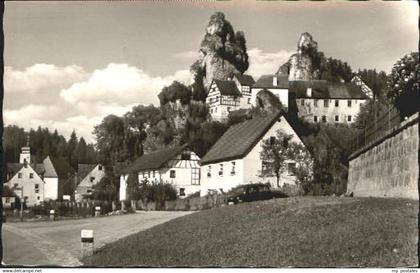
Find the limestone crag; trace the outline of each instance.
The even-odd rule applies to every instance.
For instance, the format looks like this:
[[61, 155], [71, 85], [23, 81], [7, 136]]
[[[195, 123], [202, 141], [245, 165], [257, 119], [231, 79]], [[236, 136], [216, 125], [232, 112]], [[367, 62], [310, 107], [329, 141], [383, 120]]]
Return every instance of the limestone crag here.
[[278, 69], [277, 74], [282, 75], [288, 75], [289, 81], [300, 80], [310, 80], [319, 78], [320, 72], [319, 68], [316, 61], [314, 60], [317, 56], [317, 42], [313, 40], [312, 36], [306, 32], [300, 35], [297, 48], [297, 53], [292, 55], [289, 60]]
[[248, 69], [248, 56], [246, 50], [246, 44], [243, 32], [239, 31], [235, 33], [234, 30], [229, 21], [226, 20], [223, 13], [218, 12], [211, 16], [210, 20], [207, 26], [205, 35], [199, 49], [200, 55], [199, 59], [191, 66], [191, 72], [195, 81], [201, 81], [207, 91], [212, 80], [217, 79], [225, 80], [232, 77], [236, 73], [242, 73]]

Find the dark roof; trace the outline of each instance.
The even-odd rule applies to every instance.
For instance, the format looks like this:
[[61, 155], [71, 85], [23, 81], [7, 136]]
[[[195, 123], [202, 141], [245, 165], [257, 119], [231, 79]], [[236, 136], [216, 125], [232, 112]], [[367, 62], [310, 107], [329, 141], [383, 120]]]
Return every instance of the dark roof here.
[[50, 157], [52, 163], [55, 170], [59, 179], [63, 178], [67, 179], [69, 177], [74, 173], [75, 173], [74, 169], [70, 166], [66, 159], [62, 157]]
[[243, 95], [241, 93], [238, 89], [234, 81], [228, 80], [219, 80], [215, 79], [214, 82], [222, 95], [227, 95], [239, 97]]
[[[287, 75], [262, 75], [253, 86], [253, 87], [258, 88], [283, 88], [281, 89], [289, 88], [289, 84], [288, 77]], [[273, 78], [276, 77], [277, 77], [277, 86], [274, 86], [273, 83]]]
[[183, 151], [186, 146], [177, 146], [172, 148], [164, 149], [159, 151], [144, 155], [135, 160], [135, 161], [123, 170], [123, 173], [129, 174], [131, 173], [135, 173], [146, 170], [156, 170], [161, 168], [170, 160]]
[[244, 74], [236, 73], [235, 76], [241, 85], [244, 85], [251, 86], [255, 84], [255, 81], [252, 76]]
[[83, 179], [99, 164], [78, 164], [78, 168], [77, 172], [78, 178], [79, 176], [82, 180]]
[[[25, 164], [17, 163], [8, 163], [7, 166], [7, 173], [12, 173], [14, 174], [18, 172], [24, 165]], [[43, 164], [30, 164], [30, 165], [38, 175], [43, 174], [45, 171]]]
[[251, 119], [232, 126], [226, 132], [214, 145], [201, 161], [202, 164], [215, 163], [244, 157], [251, 150], [278, 119], [283, 114], [280, 111], [276, 113], [262, 114]]
[[351, 83], [344, 83], [328, 82], [324, 80], [313, 80], [311, 81], [292, 81], [289, 83], [290, 87], [290, 92], [296, 94], [296, 98], [309, 98], [307, 94], [307, 88], [312, 88], [312, 93], [311, 98], [320, 99], [366, 99], [370, 98], [355, 84]]

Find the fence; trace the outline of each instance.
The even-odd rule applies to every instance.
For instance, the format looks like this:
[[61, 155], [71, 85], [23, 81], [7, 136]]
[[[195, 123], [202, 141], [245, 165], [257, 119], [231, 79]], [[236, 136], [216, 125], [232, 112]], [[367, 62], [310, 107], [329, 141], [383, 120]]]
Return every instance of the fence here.
[[396, 108], [391, 107], [388, 111], [378, 118], [365, 126], [365, 128], [363, 132], [357, 136], [351, 144], [351, 151], [355, 151], [361, 148], [379, 138], [384, 135], [389, 131], [397, 126], [401, 123], [401, 119], [400, 114]]

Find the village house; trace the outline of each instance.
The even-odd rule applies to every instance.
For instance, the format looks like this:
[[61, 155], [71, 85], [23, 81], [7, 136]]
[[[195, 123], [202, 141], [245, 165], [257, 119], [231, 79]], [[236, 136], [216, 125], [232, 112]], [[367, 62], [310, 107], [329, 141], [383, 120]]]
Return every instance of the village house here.
[[251, 91], [252, 87], [255, 83], [254, 79], [250, 75], [237, 73], [235, 74], [234, 75], [233, 80], [240, 91], [242, 95], [240, 98], [240, 102], [239, 107], [240, 109], [244, 109], [251, 108], [252, 104], [252, 93]]
[[77, 186], [75, 192], [74, 191], [75, 196], [75, 200], [78, 201], [89, 198], [93, 194], [94, 186], [101, 181], [101, 180], [105, 175], [105, 167], [101, 164], [78, 164], [77, 177]]
[[269, 91], [278, 98], [282, 105], [286, 108], [288, 108], [289, 100], [289, 83], [287, 75], [262, 75], [252, 87], [251, 93], [252, 91], [251, 99], [252, 105], [257, 106], [257, 96], [260, 91]]
[[313, 80], [309, 81], [291, 81], [289, 89], [291, 98], [293, 97], [298, 112], [298, 116], [309, 122], [334, 124], [345, 123], [349, 124], [355, 122], [356, 118], [360, 111], [362, 105], [368, 101], [369, 97], [356, 85], [351, 83], [335, 82], [330, 82], [323, 80]]
[[229, 112], [236, 110], [240, 108], [241, 99], [242, 95], [234, 81], [230, 80], [220, 80], [214, 79], [211, 84], [209, 90], [206, 100], [207, 105], [209, 105], [209, 109], [212, 119], [221, 121], [229, 116]]
[[[7, 186], [16, 193], [19, 198], [22, 196], [27, 206], [31, 206], [39, 204], [44, 201], [61, 199], [63, 187], [68, 183], [68, 179], [72, 174], [74, 172], [67, 162], [62, 158], [54, 158], [47, 156], [42, 163], [38, 164], [31, 163], [30, 148], [28, 144], [26, 147], [22, 147], [21, 153], [19, 159], [19, 163], [11, 163], [7, 164]], [[21, 190], [23, 186], [23, 195]]]
[[120, 200], [127, 200], [127, 182], [130, 176], [134, 175], [136, 179], [137, 183], [146, 182], [155, 183], [162, 182], [172, 184], [176, 189], [178, 193], [178, 196], [182, 198], [194, 193], [200, 191], [200, 170], [199, 161], [200, 159], [194, 152], [190, 151], [185, 145], [171, 148], [165, 149], [141, 156], [130, 165], [123, 170], [120, 179], [120, 193], [119, 191]]
[[[262, 144], [264, 140], [272, 138], [276, 136], [278, 130], [292, 137], [290, 141], [304, 145], [303, 143], [292, 127], [285, 118], [282, 112], [266, 114], [261, 115], [232, 126], [227, 131], [214, 145], [206, 155], [200, 161], [202, 174], [200, 195], [205, 196], [209, 191], [226, 192], [239, 185], [253, 183], [268, 183], [274, 187], [277, 187], [277, 180], [275, 176], [264, 177], [260, 174], [264, 166], [263, 162], [260, 157], [260, 153], [262, 150]], [[292, 171], [297, 164], [291, 160], [287, 160], [287, 170], [280, 175], [280, 186], [285, 184], [296, 185], [296, 179]]]

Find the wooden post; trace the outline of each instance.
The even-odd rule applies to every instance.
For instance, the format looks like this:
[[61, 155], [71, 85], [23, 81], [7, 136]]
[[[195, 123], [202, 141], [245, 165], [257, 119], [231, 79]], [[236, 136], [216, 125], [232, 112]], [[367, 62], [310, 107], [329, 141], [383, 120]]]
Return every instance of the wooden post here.
[[112, 201], [112, 211], [115, 211], [116, 209], [116, 205], [115, 201]]
[[136, 207], [136, 201], [135, 200], [131, 200], [131, 207], [134, 212], [135, 212], [137, 208]]
[[95, 209], [95, 217], [100, 216], [101, 212], [101, 207], [100, 206], [96, 206]]
[[51, 221], [55, 221], [55, 210], [50, 210], [50, 219]]
[[81, 254], [82, 258], [92, 255], [94, 250], [94, 243], [93, 230], [81, 230]]

